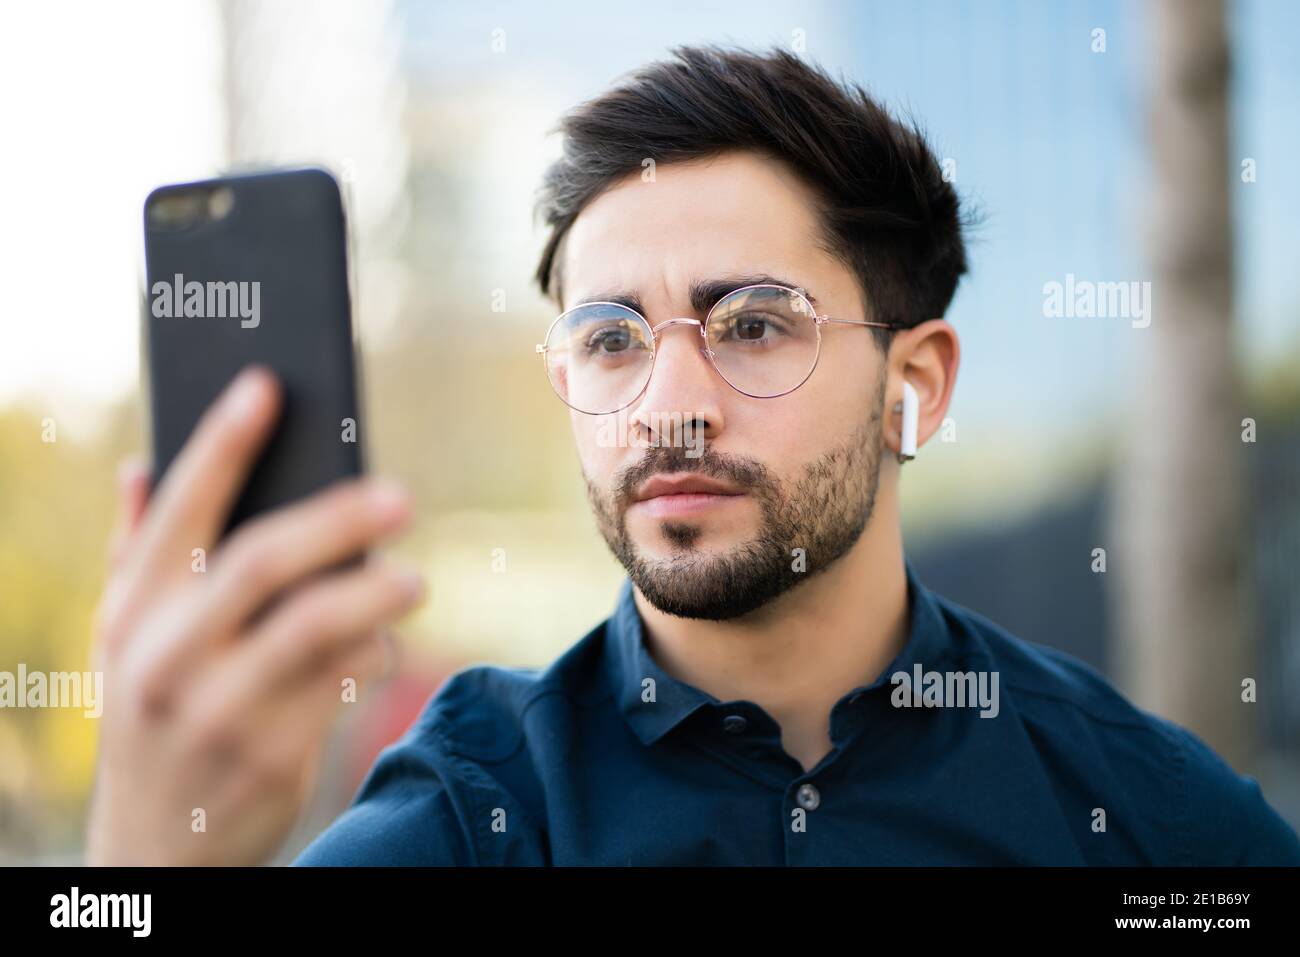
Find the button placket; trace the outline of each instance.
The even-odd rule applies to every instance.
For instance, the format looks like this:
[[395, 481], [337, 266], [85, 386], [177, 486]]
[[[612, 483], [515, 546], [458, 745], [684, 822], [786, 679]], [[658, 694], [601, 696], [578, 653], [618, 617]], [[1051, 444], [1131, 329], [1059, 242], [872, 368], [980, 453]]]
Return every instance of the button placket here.
[[815, 810], [820, 804], [820, 794], [817, 788], [811, 783], [806, 782], [798, 788], [796, 795], [796, 800], [800, 807], [808, 811]]
[[730, 734], [740, 734], [747, 730], [748, 722], [746, 718], [739, 714], [727, 714], [723, 720], [723, 729]]

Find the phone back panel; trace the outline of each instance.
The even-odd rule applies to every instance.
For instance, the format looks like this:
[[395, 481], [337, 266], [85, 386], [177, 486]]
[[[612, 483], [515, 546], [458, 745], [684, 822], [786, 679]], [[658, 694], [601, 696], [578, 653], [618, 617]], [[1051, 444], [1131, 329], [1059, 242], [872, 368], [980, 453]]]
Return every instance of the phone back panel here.
[[[157, 483], [177, 456], [205, 409], [240, 370], [252, 362], [269, 366], [280, 379], [285, 401], [276, 430], [228, 520], [227, 531], [255, 514], [306, 496], [341, 478], [359, 474], [363, 468], [349, 296], [345, 220], [337, 183], [323, 170], [298, 170], [244, 176], [159, 188], [146, 200], [146, 364], [149, 380], [153, 475]], [[179, 191], [218, 186], [229, 189], [233, 203], [224, 217], [179, 230], [158, 227], [150, 222], [149, 205]], [[200, 307], [193, 294], [202, 290], [203, 316], [185, 315]], [[167, 297], [158, 283], [171, 287]]]

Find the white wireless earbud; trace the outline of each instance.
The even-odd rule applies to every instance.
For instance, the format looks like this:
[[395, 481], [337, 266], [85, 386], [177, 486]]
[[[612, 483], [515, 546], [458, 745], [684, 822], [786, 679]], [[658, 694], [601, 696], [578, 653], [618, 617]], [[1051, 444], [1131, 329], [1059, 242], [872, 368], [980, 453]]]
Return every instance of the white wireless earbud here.
[[900, 442], [900, 447], [897, 457], [900, 464], [915, 458], [916, 452], [919, 412], [919, 400], [917, 392], [911, 384], [904, 379], [903, 386], [903, 398], [901, 404], [902, 418]]

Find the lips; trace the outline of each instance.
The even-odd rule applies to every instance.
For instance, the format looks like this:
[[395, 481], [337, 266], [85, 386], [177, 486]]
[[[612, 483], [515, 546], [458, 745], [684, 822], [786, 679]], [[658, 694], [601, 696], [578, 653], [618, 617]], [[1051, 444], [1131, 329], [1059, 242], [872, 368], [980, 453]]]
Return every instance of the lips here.
[[744, 495], [742, 491], [727, 483], [709, 477], [696, 474], [662, 474], [653, 477], [645, 482], [638, 491], [635, 501], [644, 501], [663, 496], [688, 495], [714, 495], [733, 496]]
[[637, 492], [633, 507], [654, 517], [675, 517], [695, 513], [730, 504], [744, 499], [745, 492], [728, 483], [698, 474], [662, 474], [653, 477], [644, 483]]

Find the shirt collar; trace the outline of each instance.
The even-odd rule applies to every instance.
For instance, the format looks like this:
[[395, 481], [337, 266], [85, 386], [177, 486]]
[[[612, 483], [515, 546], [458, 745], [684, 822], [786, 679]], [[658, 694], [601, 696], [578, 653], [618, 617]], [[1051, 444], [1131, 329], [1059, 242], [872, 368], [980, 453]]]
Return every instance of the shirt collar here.
[[[620, 590], [617, 606], [607, 623], [606, 633], [611, 678], [620, 710], [641, 741], [647, 745], [654, 743], [700, 708], [726, 704], [708, 693], [670, 676], [657, 663], [646, 648], [643, 623], [637, 610], [631, 580], [625, 580]], [[930, 667], [947, 652], [952, 640], [946, 620], [934, 594], [920, 582], [910, 561], [904, 558], [909, 610], [909, 637], [902, 650], [882, 673], [846, 694], [845, 699], [882, 687], [889, 689], [889, 676], [898, 671], [912, 672], [914, 664]]]

